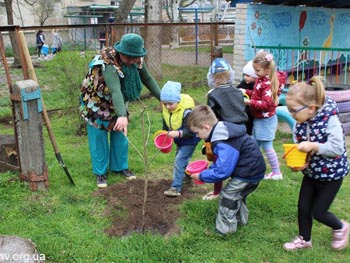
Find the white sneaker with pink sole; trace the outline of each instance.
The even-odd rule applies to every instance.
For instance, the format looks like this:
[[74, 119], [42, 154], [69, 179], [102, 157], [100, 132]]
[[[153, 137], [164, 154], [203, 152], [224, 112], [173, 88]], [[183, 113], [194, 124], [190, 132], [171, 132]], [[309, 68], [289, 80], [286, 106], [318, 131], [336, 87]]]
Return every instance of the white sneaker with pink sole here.
[[340, 250], [344, 249], [347, 245], [349, 240], [349, 225], [347, 222], [343, 221], [342, 222], [343, 225], [341, 229], [337, 230], [333, 230], [333, 235], [332, 248], [336, 250]]
[[268, 174], [265, 174], [265, 175], [264, 179], [267, 180], [282, 180], [283, 178], [282, 174], [280, 173], [281, 174], [276, 174], [272, 172]]

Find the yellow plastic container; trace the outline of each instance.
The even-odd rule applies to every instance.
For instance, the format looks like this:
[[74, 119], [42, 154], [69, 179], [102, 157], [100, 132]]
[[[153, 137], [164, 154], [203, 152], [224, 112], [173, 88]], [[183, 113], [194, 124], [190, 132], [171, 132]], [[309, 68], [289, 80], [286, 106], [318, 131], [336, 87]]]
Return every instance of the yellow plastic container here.
[[168, 132], [164, 130], [159, 130], [157, 131], [153, 134], [153, 139], [155, 140], [158, 135], [162, 134], [166, 134]]
[[284, 152], [283, 158], [286, 159], [286, 163], [288, 167], [294, 167], [296, 168], [304, 166], [306, 162], [307, 154], [306, 152], [299, 151], [297, 147], [297, 144], [283, 144]]

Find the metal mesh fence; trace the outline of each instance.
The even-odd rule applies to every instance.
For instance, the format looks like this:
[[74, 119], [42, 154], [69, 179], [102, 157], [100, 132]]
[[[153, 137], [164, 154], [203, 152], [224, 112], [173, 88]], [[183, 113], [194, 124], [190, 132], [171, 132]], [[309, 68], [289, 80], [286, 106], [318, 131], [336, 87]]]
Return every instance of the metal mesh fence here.
[[[35, 48], [36, 40], [35, 34], [41, 28], [44, 32], [46, 43], [50, 48], [52, 44], [52, 29], [56, 29], [62, 38], [63, 46], [63, 50], [77, 50], [81, 51], [90, 50], [94, 50], [98, 51], [100, 47], [99, 36], [99, 32], [103, 27], [107, 33], [107, 45], [111, 45], [120, 39], [123, 34], [128, 33], [136, 33], [142, 35], [145, 40], [147, 39], [147, 27], [152, 27], [159, 33], [158, 37], [160, 38], [162, 49], [161, 59], [163, 63], [181, 65], [191, 65], [208, 66], [211, 60], [215, 54], [213, 54], [213, 47], [218, 46], [226, 47], [225, 50], [230, 52], [223, 55], [232, 61], [233, 55], [234, 23], [178, 23], [174, 24], [166, 23], [160, 23], [158, 24], [124, 24], [78, 25], [63, 25], [36, 27], [22, 27], [18, 30], [23, 30], [27, 40], [28, 47]], [[11, 48], [8, 32], [2, 30], [2, 32], [6, 48]], [[147, 46], [147, 40], [146, 43], [146, 48], [151, 53], [154, 45]]]
[[[221, 55], [219, 46], [226, 50], [222, 55], [232, 63], [233, 57], [233, 47], [234, 29], [233, 24], [191, 23], [185, 23], [171, 24], [113, 24], [91, 25], [62, 25], [38, 27], [12, 27], [12, 31], [15, 30], [23, 31], [29, 49], [32, 56], [33, 63], [40, 63], [40, 60], [47, 60], [54, 59], [54, 55], [52, 55], [52, 43], [53, 29], [57, 30], [62, 40], [64, 52], [75, 51], [81, 52], [98, 53], [100, 49], [99, 32], [103, 27], [107, 33], [107, 41], [106, 45], [111, 45], [120, 40], [121, 36], [126, 33], [136, 33], [143, 36], [148, 53], [146, 57], [146, 62], [154, 77], [159, 80], [166, 78], [178, 79], [175, 74], [181, 74], [184, 80], [183, 85], [186, 87], [207, 86], [206, 74], [212, 59], [217, 56]], [[49, 47], [49, 54], [40, 56], [40, 59], [34, 50], [36, 46], [36, 33], [39, 29], [43, 30], [45, 37], [46, 43]], [[10, 31], [3, 28], [0, 31], [3, 37], [7, 60], [11, 63], [13, 60], [13, 54], [9, 36]], [[0, 79], [2, 79], [0, 86], [0, 94], [5, 97], [8, 97], [8, 88], [6, 84], [6, 80], [5, 73], [0, 63]], [[195, 70], [201, 78], [189, 76], [185, 67], [190, 67]], [[0, 102], [0, 111], [9, 107], [11, 101], [7, 100], [4, 102]], [[157, 67], [150, 64], [154, 61], [147, 60], [152, 57], [157, 57], [161, 66]], [[174, 66], [184, 67], [185, 69], [178, 70], [174, 70]], [[13, 81], [17, 81], [17, 75], [12, 75]], [[154, 44], [160, 41], [160, 49], [158, 44]], [[154, 36], [154, 32], [160, 32]], [[153, 72], [158, 69], [161, 72]], [[152, 30], [152, 37], [149, 36]], [[16, 70], [20, 73], [20, 69]]]

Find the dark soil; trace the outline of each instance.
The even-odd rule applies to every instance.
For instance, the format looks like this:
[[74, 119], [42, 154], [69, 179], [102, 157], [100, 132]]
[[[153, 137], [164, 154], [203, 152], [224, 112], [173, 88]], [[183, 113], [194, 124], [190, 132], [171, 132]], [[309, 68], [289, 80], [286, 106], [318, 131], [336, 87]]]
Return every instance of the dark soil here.
[[111, 236], [127, 236], [134, 232], [140, 232], [138, 233], [149, 232], [166, 236], [178, 233], [180, 230], [176, 224], [176, 220], [180, 217], [179, 207], [185, 200], [192, 199], [206, 192], [204, 188], [193, 185], [192, 182], [183, 185], [182, 195], [179, 197], [167, 197], [162, 193], [169, 188], [171, 184], [171, 180], [163, 179], [148, 181], [147, 200], [144, 217], [143, 221], [142, 213], [144, 198], [144, 194], [145, 180], [140, 179], [136, 179], [112, 185], [104, 189], [97, 190], [94, 194], [102, 196], [107, 200], [107, 204], [105, 212], [107, 216], [112, 218], [112, 226], [104, 231]]

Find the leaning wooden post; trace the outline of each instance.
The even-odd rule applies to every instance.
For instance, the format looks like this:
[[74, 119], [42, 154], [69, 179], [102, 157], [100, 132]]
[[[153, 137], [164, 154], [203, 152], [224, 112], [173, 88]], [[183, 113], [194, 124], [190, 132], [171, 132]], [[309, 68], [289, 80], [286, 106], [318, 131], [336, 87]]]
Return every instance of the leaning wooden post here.
[[14, 102], [15, 116], [16, 121], [15, 126], [18, 138], [18, 145], [20, 165], [21, 169], [20, 178], [28, 182], [32, 191], [41, 190], [45, 190], [48, 186], [48, 174], [45, 159], [44, 142], [42, 128], [42, 110], [41, 93], [40, 89], [35, 81], [28, 79], [29, 80], [17, 81], [13, 86], [12, 94], [10, 96], [12, 101]]
[[[62, 158], [52, 130], [51, 125], [46, 109], [44, 102], [42, 97], [41, 96], [42, 113], [45, 124], [46, 127], [53, 147], [55, 152], [56, 158], [66, 174], [71, 184], [72, 185], [76, 185], [75, 184], [67, 167], [66, 167], [64, 162]], [[23, 63], [27, 65], [28, 71], [28, 77], [38, 83], [37, 77], [36, 76], [31, 58], [24, 35], [23, 31], [20, 31], [18, 35], [19, 35], [20, 42], [20, 46], [21, 44], [24, 55], [24, 59]]]

